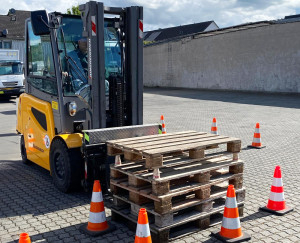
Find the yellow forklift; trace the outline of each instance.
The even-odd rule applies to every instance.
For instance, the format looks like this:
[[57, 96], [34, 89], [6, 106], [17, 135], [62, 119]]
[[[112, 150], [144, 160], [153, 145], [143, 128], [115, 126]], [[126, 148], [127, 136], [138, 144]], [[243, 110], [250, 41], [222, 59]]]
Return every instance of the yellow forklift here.
[[26, 35], [25, 93], [20, 96], [17, 113], [17, 131], [20, 135], [20, 146], [23, 163], [35, 163], [50, 171], [55, 186], [64, 193], [81, 185], [86, 189], [90, 188], [94, 179], [100, 179], [104, 188], [108, 188], [109, 180], [109, 164], [113, 162], [113, 158], [107, 158], [105, 144], [106, 140], [154, 134], [158, 132], [158, 125], [142, 125], [143, 121], [143, 11], [142, 7], [135, 6], [122, 8], [108, 7], [99, 2], [91, 1], [79, 6], [82, 16], [67, 15], [56, 12], [48, 14], [43, 10], [31, 12], [31, 18], [26, 20]]

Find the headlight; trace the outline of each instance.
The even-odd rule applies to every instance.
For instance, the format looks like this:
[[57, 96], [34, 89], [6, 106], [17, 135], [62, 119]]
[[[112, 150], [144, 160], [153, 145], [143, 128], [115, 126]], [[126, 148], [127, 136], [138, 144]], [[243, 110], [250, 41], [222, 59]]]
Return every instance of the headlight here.
[[73, 101], [69, 103], [69, 112], [70, 116], [75, 116], [75, 115], [77, 111], [77, 105], [75, 101]]

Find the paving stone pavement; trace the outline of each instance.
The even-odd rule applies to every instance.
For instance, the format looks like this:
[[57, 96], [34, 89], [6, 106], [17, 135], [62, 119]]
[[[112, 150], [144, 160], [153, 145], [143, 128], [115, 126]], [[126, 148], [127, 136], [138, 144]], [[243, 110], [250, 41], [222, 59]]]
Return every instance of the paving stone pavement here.
[[[300, 96], [289, 95], [259, 94], [232, 92], [215, 92], [211, 91], [152, 89], [146, 88], [144, 95], [144, 123], [156, 123], [160, 118], [160, 114], [164, 114], [168, 132], [188, 130], [209, 131], [213, 117], [217, 118], [219, 134], [242, 138], [242, 152], [240, 157], [245, 161], [244, 182], [246, 189], [246, 196], [244, 216], [241, 220], [243, 231], [247, 231], [252, 237], [251, 242], [300, 242], [300, 221], [299, 208], [300, 192], [299, 188], [300, 162], [299, 152], [300, 142], [300, 109]], [[0, 242], [17, 242], [20, 232], [27, 232], [31, 237], [32, 242], [133, 242], [135, 233], [131, 231], [122, 223], [116, 223], [117, 230], [104, 236], [93, 238], [87, 236], [79, 232], [78, 228], [88, 220], [90, 197], [90, 193], [78, 192], [67, 194], [61, 194], [52, 184], [51, 177], [47, 171], [35, 165], [23, 165], [19, 159], [10, 159], [1, 160], [2, 154], [9, 153], [0, 148]], [[281, 217], [258, 211], [259, 207], [267, 203], [275, 165], [281, 165], [286, 199], [288, 205], [295, 208], [293, 212]], [[210, 236], [210, 232], [220, 230], [218, 225], [173, 241], [177, 243], [190, 242], [220, 242]], [[260, 122], [261, 127], [262, 141], [267, 147], [260, 150], [248, 149], [247, 145], [251, 143], [256, 122]], [[2, 127], [1, 111], [15, 110], [14, 105], [0, 103], [0, 122]], [[111, 213], [109, 209], [111, 201], [105, 200], [106, 214], [109, 221]], [[15, 123], [10, 121], [2, 125], [12, 129]], [[1, 144], [5, 139], [4, 132], [0, 129]], [[10, 119], [15, 120], [13, 112]]]

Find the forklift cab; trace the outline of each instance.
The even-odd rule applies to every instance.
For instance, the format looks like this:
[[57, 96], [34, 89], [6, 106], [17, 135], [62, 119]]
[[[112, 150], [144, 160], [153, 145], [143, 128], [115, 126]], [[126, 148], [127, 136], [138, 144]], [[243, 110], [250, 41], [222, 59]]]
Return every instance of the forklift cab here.
[[21, 155], [24, 162], [31, 161], [43, 167], [51, 172], [55, 185], [62, 191], [67, 191], [81, 179], [87, 180], [89, 170], [91, 180], [99, 177], [101, 169], [106, 171], [106, 151], [101, 143], [101, 152], [93, 153], [93, 162], [88, 161], [91, 156], [83, 147], [83, 141], [84, 131], [116, 127], [139, 125], [143, 124], [143, 39], [142, 26], [143, 12], [142, 7], [135, 6], [122, 8], [106, 7], [100, 2], [90, 1], [78, 7], [82, 16], [67, 15], [56, 12], [48, 14], [44, 10], [31, 12], [31, 18], [27, 19], [25, 24], [26, 50], [25, 81], [25, 93], [19, 98], [17, 130], [21, 135]]
[[[29, 81], [26, 89], [29, 94], [39, 90], [43, 92], [34, 96], [47, 99], [45, 93], [57, 98], [60, 111], [60, 121], [55, 121], [57, 133], [72, 133], [87, 129], [95, 129], [100, 128], [142, 124], [142, 94], [143, 86], [142, 77], [143, 53], [142, 49], [143, 43], [139, 28], [142, 21], [142, 7], [116, 8], [104, 7], [102, 3], [92, 1], [80, 6], [82, 16], [68, 15], [55, 12], [48, 15], [43, 11], [32, 12], [31, 19], [27, 20], [26, 26], [28, 59], [26, 74]], [[42, 79], [41, 84], [40, 88], [33, 79], [39, 75]], [[53, 83], [49, 80], [53, 78]]]

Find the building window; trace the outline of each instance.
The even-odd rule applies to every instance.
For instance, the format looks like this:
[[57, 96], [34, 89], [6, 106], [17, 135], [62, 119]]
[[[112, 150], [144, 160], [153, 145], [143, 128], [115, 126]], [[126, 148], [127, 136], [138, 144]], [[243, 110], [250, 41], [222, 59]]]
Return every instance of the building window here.
[[12, 47], [12, 41], [0, 41], [0, 49], [11, 49]]
[[10, 41], [4, 41], [3, 44], [3, 48], [6, 49], [11, 49], [12, 45], [12, 42]]

